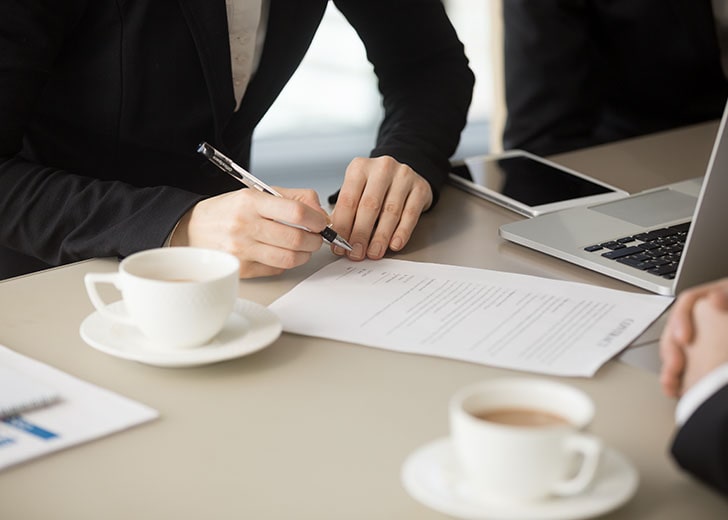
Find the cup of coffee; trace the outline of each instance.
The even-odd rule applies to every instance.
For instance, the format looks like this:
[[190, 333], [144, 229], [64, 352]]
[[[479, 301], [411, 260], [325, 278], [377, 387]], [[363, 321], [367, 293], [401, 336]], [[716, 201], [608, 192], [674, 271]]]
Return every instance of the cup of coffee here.
[[488, 502], [504, 502], [534, 501], [553, 496], [566, 496], [580, 493], [588, 487], [596, 475], [603, 444], [598, 438], [583, 432], [594, 416], [594, 404], [585, 393], [573, 387], [550, 380], [534, 378], [504, 378], [481, 382], [458, 391], [450, 400], [449, 409], [451, 436], [455, 458], [469, 494]]
[[[115, 322], [137, 327], [155, 347], [170, 349], [188, 348], [202, 345], [214, 337], [223, 327], [234, 306], [238, 293], [239, 261], [235, 256], [221, 251], [189, 247], [171, 247], [152, 249], [133, 254], [123, 260], [116, 273], [87, 273], [84, 280], [90, 300], [101, 315]], [[97, 286], [102, 283], [113, 284], [122, 294], [123, 306], [110, 306], [101, 299]]]

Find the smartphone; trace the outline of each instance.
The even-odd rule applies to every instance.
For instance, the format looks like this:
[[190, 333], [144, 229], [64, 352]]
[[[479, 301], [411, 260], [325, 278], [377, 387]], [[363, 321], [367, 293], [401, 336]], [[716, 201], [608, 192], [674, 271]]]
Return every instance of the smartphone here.
[[500, 205], [525, 216], [532, 217], [566, 208], [615, 200], [627, 196], [627, 192], [522, 150], [512, 150], [501, 154], [470, 157], [451, 165], [450, 183], [470, 193]]

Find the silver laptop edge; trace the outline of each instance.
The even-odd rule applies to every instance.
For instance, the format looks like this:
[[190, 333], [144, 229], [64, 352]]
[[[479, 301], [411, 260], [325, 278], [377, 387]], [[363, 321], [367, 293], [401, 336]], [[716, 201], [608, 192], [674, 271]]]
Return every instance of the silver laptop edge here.
[[728, 105], [722, 117], [708, 164], [704, 181], [699, 194], [691, 227], [687, 236], [683, 253], [674, 282], [674, 295], [687, 288], [728, 275], [728, 235], [724, 226], [728, 223], [726, 207], [728, 192], [728, 134], [726, 134], [726, 126], [728, 119]]
[[[598, 205], [570, 209], [501, 226], [500, 235], [507, 240], [539, 251], [659, 294], [673, 295], [688, 287], [728, 275], [728, 250], [724, 223], [728, 223], [728, 203], [725, 199], [728, 194], [728, 135], [725, 130], [728, 113], [728, 104], [720, 124], [702, 185], [698, 191], [685, 181], [630, 196], [628, 200], [647, 193], [668, 189], [695, 197], [695, 208], [692, 212], [692, 218], [683, 218], [668, 222], [661, 222], [654, 226], [639, 226], [594, 210]], [[669, 280], [602, 257], [600, 252], [586, 252], [583, 248], [589, 245], [583, 238], [588, 231], [596, 242], [602, 242], [622, 236], [629, 236], [652, 229], [683, 223], [692, 220], [674, 280]], [[605, 236], [610, 228], [615, 228], [614, 236]], [[600, 236], [602, 227], [606, 232]]]

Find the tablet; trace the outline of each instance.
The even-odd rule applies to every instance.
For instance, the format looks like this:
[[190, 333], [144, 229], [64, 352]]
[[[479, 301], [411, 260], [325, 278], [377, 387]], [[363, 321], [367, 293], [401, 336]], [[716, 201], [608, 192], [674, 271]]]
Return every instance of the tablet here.
[[478, 156], [467, 158], [453, 165], [449, 176], [452, 184], [470, 193], [505, 207], [520, 214], [531, 217], [567, 208], [611, 201], [628, 196], [627, 192], [527, 152], [519, 150], [512, 150], [501, 154]]

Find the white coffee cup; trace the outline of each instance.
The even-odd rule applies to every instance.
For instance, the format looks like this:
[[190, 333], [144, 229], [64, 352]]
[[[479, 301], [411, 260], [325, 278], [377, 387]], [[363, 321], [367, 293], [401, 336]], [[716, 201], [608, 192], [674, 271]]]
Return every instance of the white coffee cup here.
[[456, 459], [469, 494], [488, 502], [505, 502], [534, 501], [553, 496], [567, 496], [581, 493], [592, 483], [597, 471], [603, 443], [598, 438], [581, 432], [594, 417], [594, 405], [588, 396], [576, 388], [550, 380], [535, 378], [504, 378], [481, 382], [458, 391], [451, 399], [449, 407], [451, 438]]
[[[152, 249], [133, 254], [122, 260], [116, 273], [87, 273], [84, 279], [89, 298], [100, 314], [112, 321], [137, 327], [154, 347], [171, 349], [188, 348], [202, 345], [215, 336], [223, 327], [234, 306], [238, 294], [239, 262], [235, 256], [221, 251], [189, 247], [171, 247]], [[111, 307], [102, 300], [97, 288], [100, 283], [112, 284], [122, 292], [123, 308]]]

